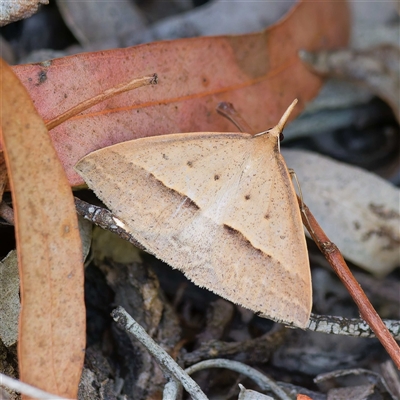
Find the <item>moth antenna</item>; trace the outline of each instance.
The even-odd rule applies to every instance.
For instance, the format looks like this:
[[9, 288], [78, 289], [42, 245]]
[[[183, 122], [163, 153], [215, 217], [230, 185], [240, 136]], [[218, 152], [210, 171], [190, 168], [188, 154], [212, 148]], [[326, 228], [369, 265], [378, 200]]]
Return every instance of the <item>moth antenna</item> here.
[[287, 109], [276, 126], [279, 132], [282, 132], [287, 121], [291, 113], [298, 101], [298, 99], [295, 99]]
[[246, 132], [253, 135], [253, 130], [247, 122], [242, 116], [234, 107], [232, 103], [226, 102], [222, 102], [217, 105], [216, 111], [223, 116], [233, 123], [241, 132]]
[[276, 126], [265, 131], [256, 134], [253, 136], [260, 136], [266, 134], [270, 132], [275, 136], [279, 137], [279, 142], [283, 140], [284, 136], [283, 136], [282, 132], [287, 121], [291, 113], [298, 101], [298, 99], [295, 99], [287, 109]]

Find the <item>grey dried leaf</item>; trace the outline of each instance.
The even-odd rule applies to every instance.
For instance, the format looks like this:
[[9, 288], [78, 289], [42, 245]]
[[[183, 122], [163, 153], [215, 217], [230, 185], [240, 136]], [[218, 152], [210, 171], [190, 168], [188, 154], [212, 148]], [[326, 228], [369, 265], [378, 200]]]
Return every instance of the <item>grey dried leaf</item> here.
[[316, 375], [334, 369], [350, 368], [359, 363], [360, 354], [366, 354], [370, 345], [370, 339], [364, 339], [357, 337], [348, 337], [344, 338], [338, 335], [327, 335], [323, 333], [295, 330], [288, 330], [285, 344], [276, 350], [271, 360], [271, 364], [276, 368], [281, 368], [298, 373], [303, 373], [309, 375]]
[[156, 40], [174, 39], [185, 37], [204, 36], [226, 34], [241, 34], [260, 30], [275, 22], [285, 14], [293, 4], [293, 1], [277, 2], [256, 2], [250, 1], [228, 2], [224, 0], [215, 0], [203, 6], [179, 15], [165, 19], [151, 26], [136, 42], [148, 42]]
[[394, 399], [400, 399], [400, 373], [391, 360], [387, 360], [380, 365], [381, 374], [387, 386], [388, 391]]
[[318, 95], [310, 102], [306, 106], [301, 115], [285, 127], [284, 136], [288, 139], [318, 135], [322, 133], [346, 128], [349, 126], [357, 126], [360, 119], [360, 114], [357, 110], [359, 105], [367, 104], [373, 97], [371, 91], [364, 87], [337, 79], [329, 79], [322, 88]]
[[375, 175], [358, 168], [307, 151], [291, 150], [284, 149], [282, 152], [289, 167], [295, 170], [300, 183], [305, 202], [331, 240], [338, 246], [345, 258], [377, 276], [383, 276], [399, 265], [400, 255], [400, 215], [399, 211], [400, 197], [399, 189]]
[[319, 374], [314, 380], [320, 389], [328, 392], [327, 399], [334, 400], [350, 399], [359, 400], [370, 400], [380, 398], [395, 398], [391, 392], [382, 376], [378, 373], [370, 370], [359, 368], [354, 368], [350, 369], [335, 370], [325, 373]]
[[7, 347], [8, 347], [16, 343], [18, 336], [18, 321], [20, 309], [19, 288], [19, 278], [17, 254], [15, 250], [12, 250], [0, 263], [0, 286], [1, 290], [0, 303], [0, 338]]
[[36, 13], [38, 9], [41, 4], [48, 4], [50, 0], [0, 0], [0, 26], [4, 26], [10, 23], [23, 19], [27, 18], [31, 16]]
[[398, 121], [400, 121], [400, 99], [399, 95], [400, 87], [400, 50], [398, 46], [388, 45], [382, 45], [377, 47], [365, 50], [355, 50], [351, 49], [313, 53], [303, 51], [299, 55], [307, 65], [315, 72], [332, 78], [339, 78], [365, 85], [375, 94], [388, 103], [391, 107]]
[[186, 12], [196, 7], [195, 6], [194, 1], [182, 0], [168, 0], [168, 2], [150, 0], [145, 2], [144, 1], [138, 2], [141, 10], [145, 16], [147, 20], [153, 23], [158, 20], [167, 18], [167, 17], [179, 14], [183, 12]]
[[364, 385], [356, 386], [345, 388], [335, 388], [331, 389], [328, 393], [327, 400], [343, 400], [347, 399], [358, 400], [366, 400], [370, 399], [370, 395], [374, 394], [375, 385], [371, 384]]
[[239, 384], [240, 390], [238, 400], [273, 400], [273, 398], [267, 395], [262, 394], [256, 391], [246, 389], [243, 385]]
[[101, 49], [126, 46], [126, 40], [134, 34], [145, 29], [146, 23], [145, 19], [137, 6], [133, 2], [128, 0], [108, 1], [87, 1], [79, 2], [72, 0], [58, 0], [57, 4], [65, 22], [78, 40], [82, 46], [90, 46]]

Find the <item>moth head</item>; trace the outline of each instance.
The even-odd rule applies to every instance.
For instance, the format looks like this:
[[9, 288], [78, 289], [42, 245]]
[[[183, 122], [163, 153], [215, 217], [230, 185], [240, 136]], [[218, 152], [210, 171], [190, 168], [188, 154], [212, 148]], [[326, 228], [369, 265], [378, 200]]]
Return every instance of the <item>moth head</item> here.
[[280, 141], [284, 140], [283, 130], [286, 123], [291, 113], [298, 101], [296, 98], [287, 109], [276, 126], [272, 128], [262, 132], [255, 135], [253, 136], [260, 136], [266, 134], [270, 135], [272, 137], [276, 137], [278, 140], [278, 148], [280, 152]]

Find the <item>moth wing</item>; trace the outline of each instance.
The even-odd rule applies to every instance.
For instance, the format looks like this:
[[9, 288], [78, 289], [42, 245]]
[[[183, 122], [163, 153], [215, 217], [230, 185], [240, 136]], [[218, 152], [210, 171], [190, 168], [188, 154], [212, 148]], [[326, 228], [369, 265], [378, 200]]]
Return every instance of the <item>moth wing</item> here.
[[[271, 150], [266, 144], [260, 153], [255, 150], [253, 138], [245, 134], [178, 134], [126, 142], [92, 153], [78, 163], [77, 168], [88, 184], [113, 212], [125, 222], [129, 230], [148, 250], [174, 267], [183, 271], [188, 278], [228, 299], [276, 320], [304, 327], [309, 319], [311, 299], [308, 259], [299, 214], [290, 220], [288, 234], [285, 227], [278, 228], [279, 218], [286, 220], [280, 207], [293, 209], [294, 191], [281, 195], [285, 185], [279, 176], [274, 177], [277, 168], [283, 166], [287, 174], [283, 159], [271, 155]], [[301, 226], [294, 235], [290, 228], [294, 223]], [[277, 228], [282, 237], [275, 246]], [[270, 164], [265, 165], [264, 152]], [[248, 188], [253, 188], [247, 200]], [[280, 196], [272, 194], [277, 189]], [[287, 249], [289, 256], [284, 256]]]
[[[209, 209], [217, 200], [222, 208], [220, 195], [228, 191], [231, 178], [240, 171], [245, 160], [249, 155], [251, 147], [251, 138], [250, 134], [234, 133], [193, 133], [189, 134], [176, 134], [147, 138], [119, 144], [114, 147], [120, 151], [136, 165], [146, 170], [166, 186], [189, 198], [204, 210]], [[230, 199], [223, 199], [229, 203]]]

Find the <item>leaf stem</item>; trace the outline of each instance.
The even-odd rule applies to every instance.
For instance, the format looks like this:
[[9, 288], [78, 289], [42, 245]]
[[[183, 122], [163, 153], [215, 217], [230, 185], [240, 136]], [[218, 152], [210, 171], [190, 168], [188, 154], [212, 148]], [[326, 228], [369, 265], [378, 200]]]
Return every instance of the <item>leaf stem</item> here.
[[63, 113], [51, 120], [46, 122], [46, 126], [49, 131], [74, 116], [97, 104], [106, 100], [114, 96], [143, 86], [157, 84], [158, 82], [158, 78], [156, 74], [155, 74], [151, 76], [147, 76], [140, 78], [136, 78], [132, 80], [127, 83], [123, 83], [114, 87], [110, 88], [95, 96], [82, 102]]

